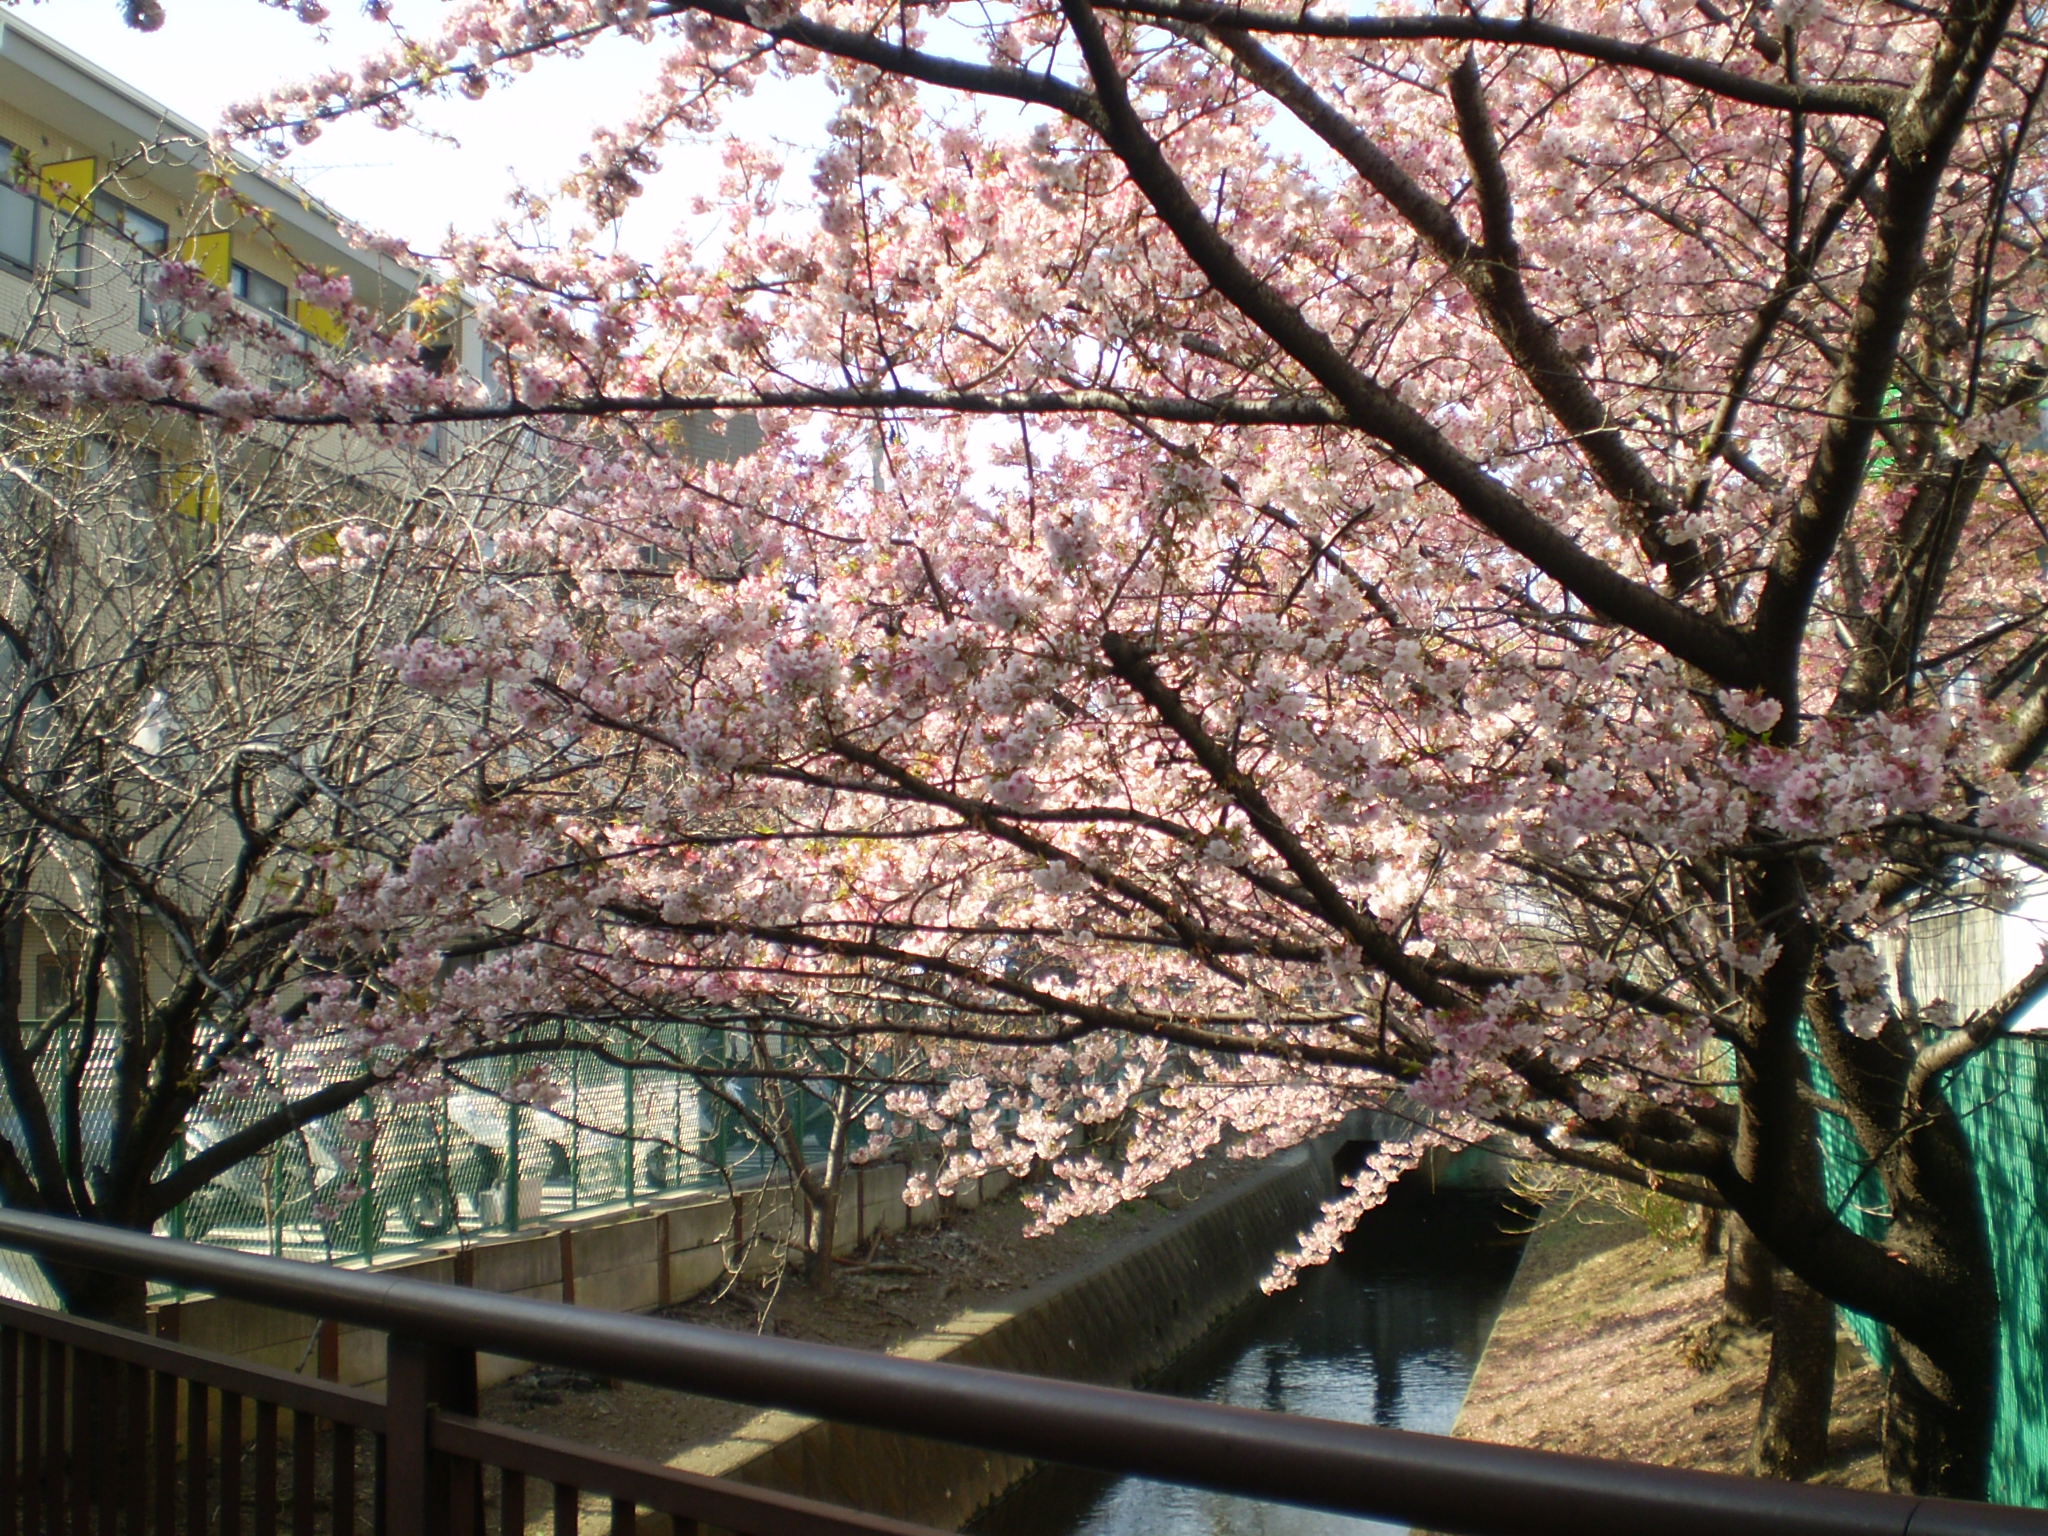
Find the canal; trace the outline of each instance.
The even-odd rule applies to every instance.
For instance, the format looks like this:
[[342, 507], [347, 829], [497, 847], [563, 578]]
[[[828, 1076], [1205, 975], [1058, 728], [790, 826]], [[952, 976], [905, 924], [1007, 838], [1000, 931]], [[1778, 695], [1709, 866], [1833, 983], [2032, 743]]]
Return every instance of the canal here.
[[[1402, 1188], [1388, 1204], [1369, 1215], [1336, 1261], [1306, 1272], [1296, 1288], [1248, 1303], [1148, 1389], [1171, 1394], [1269, 1410], [1435, 1433], [1451, 1430], [1521, 1247], [1514, 1219], [1495, 1196]], [[1255, 1502], [1142, 1480], [1047, 1467], [1019, 1486], [973, 1525], [976, 1536], [1406, 1536], [1407, 1527]]]

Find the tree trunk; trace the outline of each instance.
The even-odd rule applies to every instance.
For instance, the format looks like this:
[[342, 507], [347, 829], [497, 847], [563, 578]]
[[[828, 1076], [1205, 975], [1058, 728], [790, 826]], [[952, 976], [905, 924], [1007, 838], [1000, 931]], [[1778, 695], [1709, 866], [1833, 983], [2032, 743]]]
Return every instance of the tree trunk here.
[[1794, 1479], [1807, 1477], [1825, 1462], [1836, 1365], [1836, 1311], [1831, 1302], [1782, 1267], [1775, 1274], [1771, 1315], [1772, 1344], [1751, 1452], [1751, 1468], [1753, 1475]]
[[1936, 1351], [1914, 1344], [1893, 1330], [1887, 1335], [1892, 1353], [1883, 1419], [1883, 1455], [1888, 1485], [1895, 1491], [1975, 1499], [1987, 1497], [1991, 1436], [1997, 1401], [1997, 1325], [1995, 1297], [1986, 1297], [1982, 1308], [1957, 1308]]
[[1730, 1326], [1756, 1331], [1770, 1329], [1773, 1320], [1774, 1276], [1778, 1268], [1769, 1251], [1740, 1218], [1729, 1215], [1725, 1230], [1726, 1253], [1722, 1299], [1722, 1320]]
[[836, 1239], [838, 1189], [836, 1181], [814, 1192], [807, 1186], [804, 1191], [807, 1202], [807, 1240], [806, 1279], [813, 1290], [820, 1295], [831, 1295], [836, 1289], [833, 1255]]
[[139, 1332], [145, 1330], [147, 1282], [136, 1278], [109, 1275], [68, 1265], [51, 1263], [43, 1266], [69, 1312], [84, 1318]]
[[1724, 1239], [1725, 1213], [1717, 1208], [1702, 1210], [1698, 1232], [1699, 1253], [1702, 1264], [1723, 1253]]
[[[1727, 1324], [1772, 1331], [1771, 1351], [1751, 1444], [1750, 1465], [1757, 1475], [1800, 1479], [1826, 1460], [1836, 1360], [1835, 1307], [1770, 1253], [1749, 1223], [1730, 1215], [1722, 1311]], [[1776, 1073], [1764, 1079], [1745, 1069], [1738, 1072], [1738, 1121], [1734, 1160], [1745, 1181], [1772, 1189], [1777, 1197], [1809, 1211], [1823, 1204], [1818, 1131], [1813, 1111], [1790, 1087], [1807, 1069], [1796, 1031], [1796, 1013], [1787, 1006], [1772, 1027], [1758, 1031], [1780, 1063]]]
[[1891, 1218], [1881, 1240], [1885, 1251], [1901, 1268], [1900, 1293], [1916, 1299], [1886, 1316], [1890, 1353], [1883, 1440], [1887, 1480], [1893, 1490], [1974, 1499], [1986, 1497], [1998, 1393], [1999, 1299], [1983, 1199], [1970, 1146], [1938, 1083], [1921, 1083], [1910, 1096], [1899, 1091], [1911, 1081], [1918, 1042], [1894, 1024], [1875, 1040], [1859, 1040], [1837, 1026], [1816, 1031], [1822, 1059], [1854, 1131], [1882, 1180]]
[[829, 1121], [822, 1169], [806, 1164], [802, 1190], [808, 1204], [806, 1225], [808, 1251], [806, 1276], [814, 1291], [829, 1296], [836, 1288], [835, 1252], [840, 1201], [849, 1155], [849, 1132], [854, 1100], [850, 1084], [841, 1079], [828, 1101]]
[[[1754, 1331], [1770, 1328], [1774, 1293], [1773, 1278], [1778, 1266], [1774, 1256], [1740, 1216], [1731, 1211], [1726, 1218], [1722, 1321], [1728, 1326]], [[1759, 1085], [1747, 1069], [1738, 1070], [1737, 1095], [1738, 1120], [1733, 1151], [1735, 1165], [1744, 1178], [1757, 1182], [1765, 1173]]]

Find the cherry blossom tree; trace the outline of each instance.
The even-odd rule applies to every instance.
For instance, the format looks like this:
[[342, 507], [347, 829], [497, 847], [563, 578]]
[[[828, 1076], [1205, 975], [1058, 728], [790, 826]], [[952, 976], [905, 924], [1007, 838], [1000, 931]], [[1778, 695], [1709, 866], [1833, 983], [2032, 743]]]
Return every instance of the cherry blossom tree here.
[[[1996, 1298], [1982, 1208], [1942, 1075], [2007, 1027], [2044, 978], [1969, 1016], [1891, 982], [1902, 927], [1962, 879], [1995, 892], [2043, 863], [2037, 769], [2048, 731], [2039, 496], [2039, 33], [2010, 0], [1443, 8], [1291, 9], [1209, 0], [1037, 0], [977, 9], [795, 0], [471, 0], [437, 31], [245, 109], [235, 126], [288, 148], [345, 112], [401, 123], [424, 94], [482, 94], [613, 29], [663, 50], [660, 89], [594, 145], [570, 186], [589, 228], [543, 246], [507, 228], [444, 253], [503, 360], [493, 395], [405, 367], [317, 365], [291, 390], [228, 389], [168, 355], [107, 365], [13, 358], [0, 384], [36, 399], [121, 398], [199, 416], [369, 425], [544, 414], [587, 421], [579, 485], [560, 507], [496, 538], [460, 636], [424, 637], [396, 657], [402, 678], [436, 697], [500, 699], [520, 728], [589, 755], [573, 793], [495, 796], [401, 866], [365, 873], [320, 940], [388, 951], [415, 982], [481, 930], [492, 953], [441, 984], [393, 989], [380, 1029], [492, 1031], [602, 987], [652, 1010], [766, 994], [819, 1027], [928, 1050], [946, 1084], [898, 1092], [896, 1114], [948, 1127], [955, 1177], [989, 1164], [1058, 1174], [1047, 1219], [1116, 1200], [1227, 1141], [1251, 1153], [1311, 1136], [1360, 1105], [1400, 1103], [1423, 1123], [1366, 1170], [1312, 1250], [1430, 1144], [1501, 1131], [1548, 1155], [1731, 1209], [1796, 1279], [1891, 1331], [1886, 1461], [1899, 1486], [1981, 1493], [1996, 1377]], [[616, 225], [667, 159], [722, 153], [719, 233], [632, 255]], [[835, 110], [801, 185], [774, 150], [721, 137], [727, 103], [785, 80], [831, 92]], [[1841, 1120], [1884, 1189], [1889, 1219], [1870, 1237], [1823, 1199], [1815, 1127]], [[762, 451], [732, 462], [675, 452], [680, 412], [759, 411]], [[856, 1023], [803, 998], [868, 998]]]
[[[404, 688], [374, 658], [447, 618], [464, 573], [397, 558], [439, 515], [450, 486], [463, 483], [474, 504], [489, 481], [480, 447], [437, 469], [347, 439], [314, 453], [302, 434], [155, 433], [132, 413], [80, 409], [57, 421], [9, 409], [0, 426], [0, 816], [0, 1083], [0, 1200], [147, 1230], [219, 1178], [326, 1117], [364, 1108], [438, 1053], [387, 1039], [369, 1051], [345, 1020], [377, 984], [295, 943], [332, 905], [353, 856], [395, 860], [449, 822], [477, 782], [465, 738], [473, 720]], [[63, 1269], [52, 1275], [77, 1310], [134, 1321], [141, 1317], [142, 1285]], [[344, 1167], [329, 1198], [358, 1192]]]

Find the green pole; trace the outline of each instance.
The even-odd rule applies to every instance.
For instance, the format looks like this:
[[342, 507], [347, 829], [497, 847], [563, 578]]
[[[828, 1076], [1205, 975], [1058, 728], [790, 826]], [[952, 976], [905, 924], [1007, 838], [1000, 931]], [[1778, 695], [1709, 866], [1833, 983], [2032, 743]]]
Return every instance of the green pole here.
[[504, 1230], [509, 1233], [517, 1230], [519, 1218], [519, 1188], [521, 1180], [521, 1161], [520, 1150], [521, 1116], [519, 1104], [508, 1102], [506, 1108], [506, 1153], [504, 1161]]
[[[183, 1240], [187, 1234], [185, 1216], [187, 1201], [180, 1201], [169, 1214], [169, 1234], [173, 1239]], [[182, 1133], [174, 1143], [170, 1155], [170, 1164], [174, 1173], [183, 1166], [186, 1154], [185, 1140]]]
[[358, 1172], [360, 1193], [357, 1203], [358, 1248], [365, 1263], [371, 1262], [374, 1258], [381, 1226], [374, 1190], [375, 1180], [375, 1138], [381, 1127], [373, 1122], [371, 1137], [360, 1144]]
[[669, 1155], [671, 1192], [680, 1189], [685, 1182], [691, 1161], [692, 1149], [683, 1127], [683, 1077], [673, 1072], [669, 1076], [671, 1101], [666, 1133], [671, 1143], [671, 1150]]
[[583, 1142], [580, 1109], [580, 1067], [581, 1053], [571, 1055], [570, 1177], [571, 1187], [570, 1205], [572, 1210], [581, 1208], [581, 1154]]
[[625, 1163], [624, 1177], [625, 1199], [629, 1205], [635, 1201], [637, 1192], [636, 1169], [637, 1147], [636, 1143], [637, 1113], [634, 1069], [629, 1066], [621, 1069], [624, 1099]]
[[728, 1130], [729, 1120], [728, 1107], [722, 1098], [710, 1095], [711, 1115], [711, 1156], [714, 1167], [722, 1172], [728, 1167]]
[[266, 1166], [265, 1187], [269, 1212], [270, 1245], [273, 1257], [281, 1257], [283, 1250], [284, 1202], [281, 1189], [280, 1155], [275, 1144], [266, 1151]]

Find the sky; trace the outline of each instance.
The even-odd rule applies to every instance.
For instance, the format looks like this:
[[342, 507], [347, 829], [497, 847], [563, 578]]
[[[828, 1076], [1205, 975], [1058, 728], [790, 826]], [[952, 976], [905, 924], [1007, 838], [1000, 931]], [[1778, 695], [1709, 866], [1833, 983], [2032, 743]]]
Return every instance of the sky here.
[[[295, 150], [284, 163], [285, 172], [341, 215], [378, 233], [397, 235], [422, 252], [437, 250], [447, 232], [486, 234], [505, 213], [515, 168], [533, 190], [549, 192], [574, 169], [594, 127], [630, 116], [658, 71], [664, 44], [644, 45], [613, 34], [594, 42], [580, 59], [543, 59], [530, 74], [477, 100], [427, 102], [420, 115], [428, 130], [382, 131], [363, 119], [332, 125], [312, 145]], [[226, 107], [338, 65], [351, 66], [391, 38], [388, 28], [365, 17], [359, 0], [325, 0], [333, 14], [317, 29], [260, 0], [164, 0], [165, 24], [152, 34], [126, 27], [119, 0], [0, 0], [0, 15], [16, 15], [206, 130], [217, 128]], [[717, 221], [691, 215], [692, 201], [715, 190], [719, 167], [713, 151], [674, 143], [663, 153], [664, 167], [622, 227], [633, 254], [648, 260], [668, 249], [678, 228], [703, 241], [714, 236]], [[728, 127], [751, 140], [791, 145], [785, 195], [802, 199], [807, 151], [820, 143], [834, 104], [819, 75], [796, 81], [767, 81], [727, 112]], [[441, 0], [391, 0], [395, 20], [413, 34], [430, 34], [445, 8]], [[1321, 155], [1304, 131], [1282, 121], [1266, 132], [1279, 149]], [[1021, 132], [1034, 113], [992, 110], [998, 131]], [[576, 215], [565, 208], [561, 215], [563, 234]]]
[[[535, 189], [550, 189], [574, 168], [593, 127], [628, 116], [654, 75], [661, 51], [614, 36], [595, 43], [581, 60], [546, 60], [524, 79], [481, 100], [434, 103], [421, 113], [432, 135], [412, 129], [386, 132], [360, 120], [335, 126], [285, 161], [286, 172], [339, 213], [375, 231], [401, 236], [418, 249], [433, 250], [451, 227], [466, 234], [487, 231], [503, 214], [515, 167]], [[166, 23], [155, 33], [138, 33], [122, 23], [120, 0], [45, 0], [0, 9], [17, 16], [206, 130], [218, 127], [225, 108], [282, 83], [359, 60], [390, 34], [362, 15], [356, 0], [331, 0], [333, 17], [317, 30], [257, 0], [164, 0]], [[667, 232], [686, 220], [689, 201], [715, 184], [716, 158], [702, 150], [675, 145], [665, 157], [667, 172], [627, 227], [635, 244], [664, 245]], [[766, 138], [814, 138], [830, 108], [821, 91], [812, 96], [786, 89], [759, 92], [733, 119], [737, 131]], [[430, 31], [439, 4], [396, 0], [394, 15], [414, 31]]]

